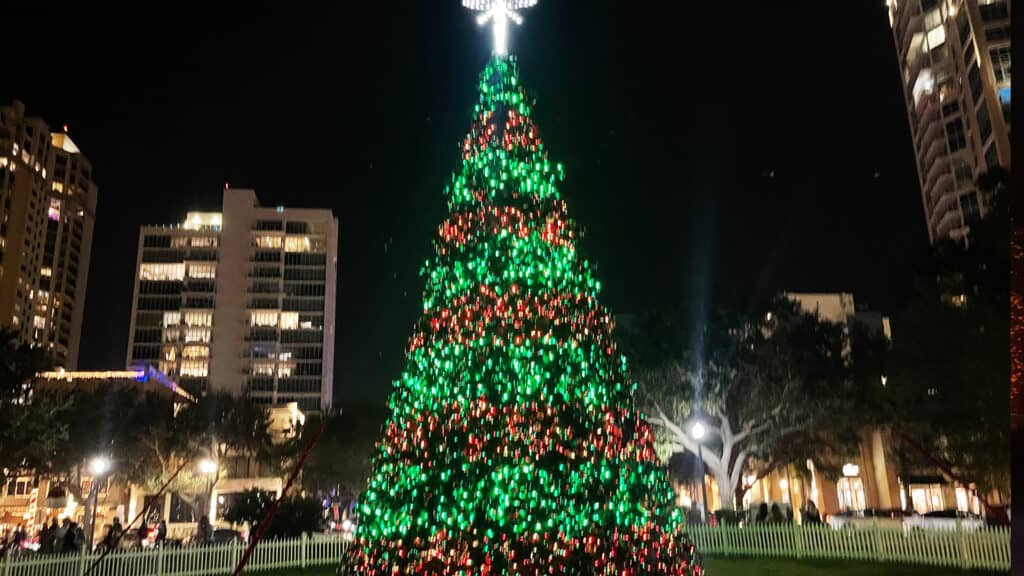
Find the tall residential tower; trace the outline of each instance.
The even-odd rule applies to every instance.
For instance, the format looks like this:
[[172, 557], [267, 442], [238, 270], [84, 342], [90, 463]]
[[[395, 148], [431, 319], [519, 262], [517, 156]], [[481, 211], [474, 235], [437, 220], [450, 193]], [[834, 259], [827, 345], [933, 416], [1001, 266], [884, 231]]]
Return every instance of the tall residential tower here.
[[305, 412], [329, 410], [332, 400], [338, 224], [330, 210], [260, 206], [253, 190], [227, 189], [220, 213], [189, 213], [182, 225], [148, 226], [141, 229], [128, 355], [128, 366], [153, 365], [195, 395], [210, 390], [250, 396], [259, 404], [276, 405], [295, 401]]
[[945, 238], [964, 240], [971, 224], [986, 214], [986, 201], [977, 192], [975, 182], [979, 175], [996, 166], [1010, 167], [1010, 8], [1008, 0], [888, 0], [889, 14], [899, 61], [930, 242], [934, 243]]
[[22, 341], [50, 349], [56, 366], [74, 370], [77, 364], [98, 189], [92, 179], [92, 167], [66, 132], [51, 132], [45, 122], [38, 118], [26, 117], [24, 104], [17, 102], [0, 108], [0, 325], [9, 326], [20, 332]]

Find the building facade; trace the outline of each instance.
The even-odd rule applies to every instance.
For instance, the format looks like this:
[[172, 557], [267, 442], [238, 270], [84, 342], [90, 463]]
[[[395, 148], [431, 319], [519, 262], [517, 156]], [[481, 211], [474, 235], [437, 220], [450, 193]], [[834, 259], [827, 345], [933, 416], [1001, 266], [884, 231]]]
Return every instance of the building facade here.
[[66, 132], [51, 132], [43, 120], [25, 116], [24, 104], [17, 102], [0, 108], [0, 324], [10, 326], [19, 331], [23, 341], [51, 350], [56, 366], [73, 369], [77, 364], [98, 189], [92, 179], [92, 166]]
[[210, 390], [248, 396], [261, 405], [279, 405], [294, 401], [305, 412], [327, 411], [332, 402], [338, 224], [330, 210], [260, 206], [253, 190], [226, 189], [221, 213], [189, 213], [181, 225], [144, 227], [140, 233], [135, 290], [127, 360], [129, 366], [152, 365], [171, 376], [194, 395]]
[[888, 0], [888, 10], [897, 52], [930, 242], [934, 243], [945, 238], [964, 241], [971, 224], [986, 214], [986, 199], [979, 195], [975, 185], [977, 177], [995, 166], [1010, 167], [1010, 105], [1011, 99], [1010, 4], [1009, 0]]

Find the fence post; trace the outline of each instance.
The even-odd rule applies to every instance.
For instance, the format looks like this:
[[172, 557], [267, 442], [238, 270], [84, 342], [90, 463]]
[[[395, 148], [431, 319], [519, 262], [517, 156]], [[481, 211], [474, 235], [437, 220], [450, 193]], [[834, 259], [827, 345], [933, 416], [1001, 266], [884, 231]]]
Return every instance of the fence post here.
[[305, 569], [307, 566], [307, 554], [308, 534], [304, 531], [301, 535], [300, 543], [301, 549], [301, 568]]
[[3, 576], [9, 576], [11, 571], [11, 561], [12, 553], [8, 549], [4, 555], [4, 563]]
[[88, 546], [83, 545], [79, 557], [78, 570], [77, 572], [78, 576], [83, 576], [85, 572], [86, 568], [86, 549]]
[[722, 538], [722, 545], [723, 555], [727, 557], [729, 556], [731, 551], [729, 535], [732, 527], [724, 524], [721, 526]]
[[885, 556], [883, 542], [881, 532], [878, 524], [878, 520], [877, 516], [873, 516], [873, 533], [875, 538], [876, 552], [876, 561], [880, 562], [885, 560]]
[[793, 533], [796, 556], [797, 559], [802, 559], [803, 555], [802, 528], [794, 522], [792, 525], [793, 529]]
[[962, 569], [966, 569], [971, 567], [965, 532], [962, 523], [962, 519], [958, 518], [956, 528], [958, 534], [961, 560], [960, 564]]
[[158, 547], [157, 564], [157, 576], [162, 576], [164, 568], [164, 547], [161, 542]]

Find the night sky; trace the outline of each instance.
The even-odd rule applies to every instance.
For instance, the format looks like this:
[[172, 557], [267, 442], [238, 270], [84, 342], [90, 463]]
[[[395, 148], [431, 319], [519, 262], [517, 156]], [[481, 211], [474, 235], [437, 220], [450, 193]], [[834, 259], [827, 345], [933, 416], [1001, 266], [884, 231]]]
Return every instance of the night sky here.
[[[93, 163], [99, 201], [86, 306], [80, 368], [116, 368], [124, 365], [139, 225], [179, 223], [188, 210], [218, 210], [224, 184], [254, 188], [263, 204], [333, 209], [340, 222], [336, 398], [383, 400], [402, 367], [403, 351], [421, 303], [420, 266], [432, 252], [431, 237], [446, 213], [441, 191], [458, 159], [457, 145], [469, 126], [477, 76], [489, 56], [490, 36], [456, 0], [423, 0], [415, 2], [243, 3], [229, 7], [209, 2], [146, 14], [78, 3], [63, 8], [26, 2], [5, 8], [5, 65], [0, 102], [19, 99], [54, 128], [69, 123], [71, 136]], [[511, 50], [519, 56], [523, 83], [537, 96], [536, 118], [553, 160], [565, 163], [567, 177], [560, 190], [585, 234], [579, 247], [597, 266], [605, 303], [617, 314], [688, 303], [750, 302], [779, 290], [854, 292], [857, 302], [895, 314], [911, 294], [914, 262], [927, 248], [927, 239], [891, 33], [883, 2], [686, 2], [685, 11], [671, 13], [650, 2], [542, 0], [512, 33]]]

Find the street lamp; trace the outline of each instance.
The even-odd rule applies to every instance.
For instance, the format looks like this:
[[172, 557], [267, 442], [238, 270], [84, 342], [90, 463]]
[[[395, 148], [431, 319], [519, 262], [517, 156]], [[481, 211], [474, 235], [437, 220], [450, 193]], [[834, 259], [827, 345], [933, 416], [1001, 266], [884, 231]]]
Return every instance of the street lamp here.
[[706, 428], [701, 421], [695, 421], [690, 428], [690, 434], [697, 444], [697, 453], [699, 465], [702, 494], [701, 513], [701, 519], [702, 523], [706, 523], [707, 494], [707, 490], [705, 476], [705, 466], [702, 455], [702, 441], [706, 434]]
[[88, 468], [92, 478], [89, 497], [91, 512], [89, 520], [89, 528], [88, 549], [91, 551], [93, 547], [98, 500], [99, 485], [102, 477], [108, 473], [112, 467], [110, 459], [104, 456], [96, 456], [91, 458], [88, 464]]

